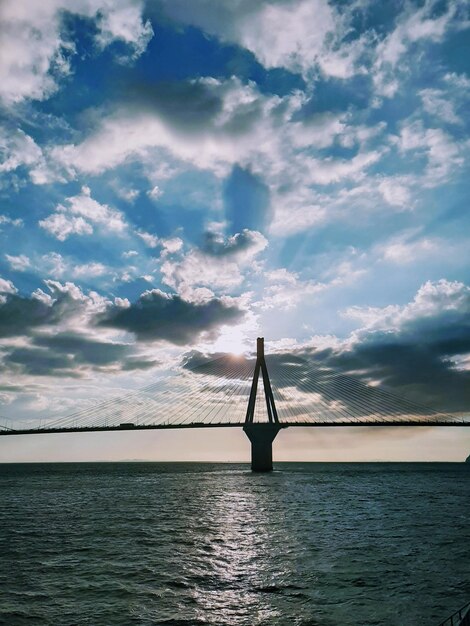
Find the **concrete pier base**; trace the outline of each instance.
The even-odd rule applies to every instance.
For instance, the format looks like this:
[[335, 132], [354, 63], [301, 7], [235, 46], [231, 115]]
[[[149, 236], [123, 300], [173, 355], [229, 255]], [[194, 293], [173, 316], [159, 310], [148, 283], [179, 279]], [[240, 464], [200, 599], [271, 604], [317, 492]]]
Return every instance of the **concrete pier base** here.
[[251, 444], [251, 469], [255, 472], [268, 472], [273, 470], [272, 455], [272, 443], [281, 427], [278, 423], [255, 423], [246, 423], [243, 429], [250, 440]]

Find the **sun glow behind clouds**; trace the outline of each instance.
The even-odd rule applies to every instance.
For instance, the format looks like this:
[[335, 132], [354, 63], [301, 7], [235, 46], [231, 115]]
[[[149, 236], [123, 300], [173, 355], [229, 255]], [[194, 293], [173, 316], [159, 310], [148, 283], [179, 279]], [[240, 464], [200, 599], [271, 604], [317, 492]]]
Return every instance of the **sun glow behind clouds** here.
[[239, 356], [254, 349], [255, 341], [247, 336], [247, 330], [244, 324], [240, 326], [232, 327], [224, 326], [219, 336], [214, 342], [210, 344], [210, 348], [211, 352], [219, 352], [230, 353], [234, 355]]

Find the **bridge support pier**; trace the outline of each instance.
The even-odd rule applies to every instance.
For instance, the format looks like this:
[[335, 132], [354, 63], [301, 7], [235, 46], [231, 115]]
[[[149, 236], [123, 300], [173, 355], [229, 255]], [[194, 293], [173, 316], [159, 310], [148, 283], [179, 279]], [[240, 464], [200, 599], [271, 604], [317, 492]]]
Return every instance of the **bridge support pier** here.
[[245, 423], [243, 430], [251, 441], [251, 469], [255, 472], [268, 472], [273, 470], [272, 453], [272, 443], [281, 427], [278, 423], [252, 423]]

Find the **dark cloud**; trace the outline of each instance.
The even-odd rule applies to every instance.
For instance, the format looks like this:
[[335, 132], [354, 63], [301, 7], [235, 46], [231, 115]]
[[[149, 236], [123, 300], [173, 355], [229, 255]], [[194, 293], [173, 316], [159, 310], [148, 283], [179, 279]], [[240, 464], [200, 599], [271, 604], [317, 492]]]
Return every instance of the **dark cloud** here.
[[14, 373], [41, 376], [65, 376], [80, 377], [87, 371], [91, 369], [101, 371], [109, 369], [116, 369], [125, 371], [146, 369], [156, 366], [158, 362], [137, 356], [132, 345], [99, 341], [78, 333], [65, 332], [52, 335], [33, 335], [30, 346], [16, 347], [6, 352], [3, 358], [2, 369]]
[[84, 310], [91, 300], [85, 296], [78, 287], [71, 283], [62, 284], [51, 280], [46, 280], [45, 283], [50, 293], [50, 296], [39, 290], [29, 297], [13, 294], [7, 294], [4, 302], [0, 301], [0, 336], [5, 337], [28, 335], [35, 328], [59, 323]]
[[145, 109], [156, 114], [174, 128], [188, 132], [200, 132], [202, 128], [211, 125], [216, 115], [222, 111], [223, 101], [222, 96], [214, 92], [213, 86], [203, 82], [187, 81], [179, 82], [161, 82], [157, 85], [148, 83], [132, 84], [130, 89], [129, 104], [140, 110]]
[[64, 299], [57, 301], [51, 305], [48, 304], [39, 299], [23, 297], [18, 295], [8, 295], [5, 303], [0, 304], [0, 336], [7, 337], [27, 334], [31, 328], [58, 322], [63, 314], [66, 295], [64, 295]]
[[68, 355], [72, 354], [75, 365], [84, 364], [98, 366], [103, 366], [122, 361], [128, 354], [131, 348], [128, 344], [124, 344], [98, 341], [79, 334], [69, 332], [67, 333], [61, 333], [51, 336], [40, 336], [34, 337], [33, 342], [34, 345], [46, 348], [52, 353]]
[[[242, 310], [217, 298], [201, 303], [188, 302], [175, 294], [167, 294], [157, 289], [145, 292], [132, 304], [126, 309], [108, 302], [103, 313], [103, 306], [96, 306], [91, 298], [84, 295], [79, 289], [72, 285], [63, 286], [48, 280], [52, 296], [49, 300], [43, 293], [41, 297], [26, 297], [8, 294], [4, 302], [0, 302], [0, 336], [7, 337], [34, 334], [35, 329], [42, 326], [53, 326], [81, 313], [86, 314], [92, 325], [112, 327], [133, 332], [140, 339], [161, 339], [178, 344], [190, 343], [202, 332], [215, 330], [219, 324], [234, 323], [245, 315]], [[77, 356], [81, 354], [85, 361], [99, 363], [100, 359], [107, 359], [110, 354], [117, 357], [122, 349], [118, 344], [108, 343], [105, 353], [101, 349], [102, 343], [89, 339], [85, 341], [83, 336], [72, 333], [60, 333], [53, 338], [37, 335], [34, 340], [38, 347], [44, 341], [51, 349], [71, 349]], [[234, 247], [240, 250], [250, 244], [242, 239], [234, 239]]]
[[354, 375], [359, 371], [362, 378], [378, 380], [385, 386], [409, 399], [442, 411], [468, 411], [470, 406], [470, 372], [457, 368], [455, 362], [449, 358], [453, 353], [448, 352], [449, 343], [438, 341], [425, 344], [408, 342], [388, 341], [364, 344], [359, 344], [347, 352], [339, 352], [328, 350], [316, 354], [316, 360], [327, 365], [335, 370]]
[[217, 298], [201, 303], [188, 302], [177, 295], [168, 295], [156, 289], [144, 293], [137, 301], [127, 308], [117, 307], [109, 307], [104, 314], [100, 316], [99, 325], [121, 329], [134, 333], [138, 340], [164, 340], [179, 345], [190, 344], [197, 340], [201, 333], [216, 330], [219, 325], [235, 323], [243, 317], [243, 313], [237, 306], [227, 304], [222, 300]]
[[122, 371], [144, 370], [152, 368], [157, 366], [161, 364], [158, 360], [148, 360], [136, 357], [128, 357], [122, 362], [121, 367]]
[[65, 376], [80, 377], [80, 372], [74, 369], [74, 361], [72, 356], [67, 354], [58, 354], [45, 348], [25, 347], [20, 347], [12, 350], [3, 358], [3, 368], [8, 371], [18, 374], [25, 374], [39, 376]]
[[259, 239], [263, 237], [257, 232], [246, 229], [241, 232], [234, 235], [226, 240], [221, 234], [210, 232], [206, 232], [204, 236], [204, 242], [201, 248], [203, 252], [209, 255], [218, 257], [229, 256], [235, 256], [256, 246], [259, 244]]

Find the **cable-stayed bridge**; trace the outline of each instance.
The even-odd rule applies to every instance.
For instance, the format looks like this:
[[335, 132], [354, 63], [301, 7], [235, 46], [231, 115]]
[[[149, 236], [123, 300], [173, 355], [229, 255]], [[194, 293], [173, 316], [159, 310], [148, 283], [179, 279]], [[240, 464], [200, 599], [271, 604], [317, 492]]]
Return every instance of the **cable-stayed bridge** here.
[[7, 422], [0, 426], [0, 435], [11, 435], [153, 429], [227, 427], [242, 427], [252, 443], [252, 469], [262, 471], [272, 469], [272, 442], [280, 429], [295, 426], [327, 427], [440, 426], [470, 426], [470, 415], [441, 413], [407, 399], [381, 387], [364, 383], [356, 377], [339, 373], [301, 357], [283, 354], [264, 355], [264, 339], [258, 338], [256, 358], [249, 359], [227, 355], [210, 360], [195, 354], [177, 374], [162, 377], [144, 388], [97, 403], [60, 417], [36, 424], [30, 423], [19, 427]]

